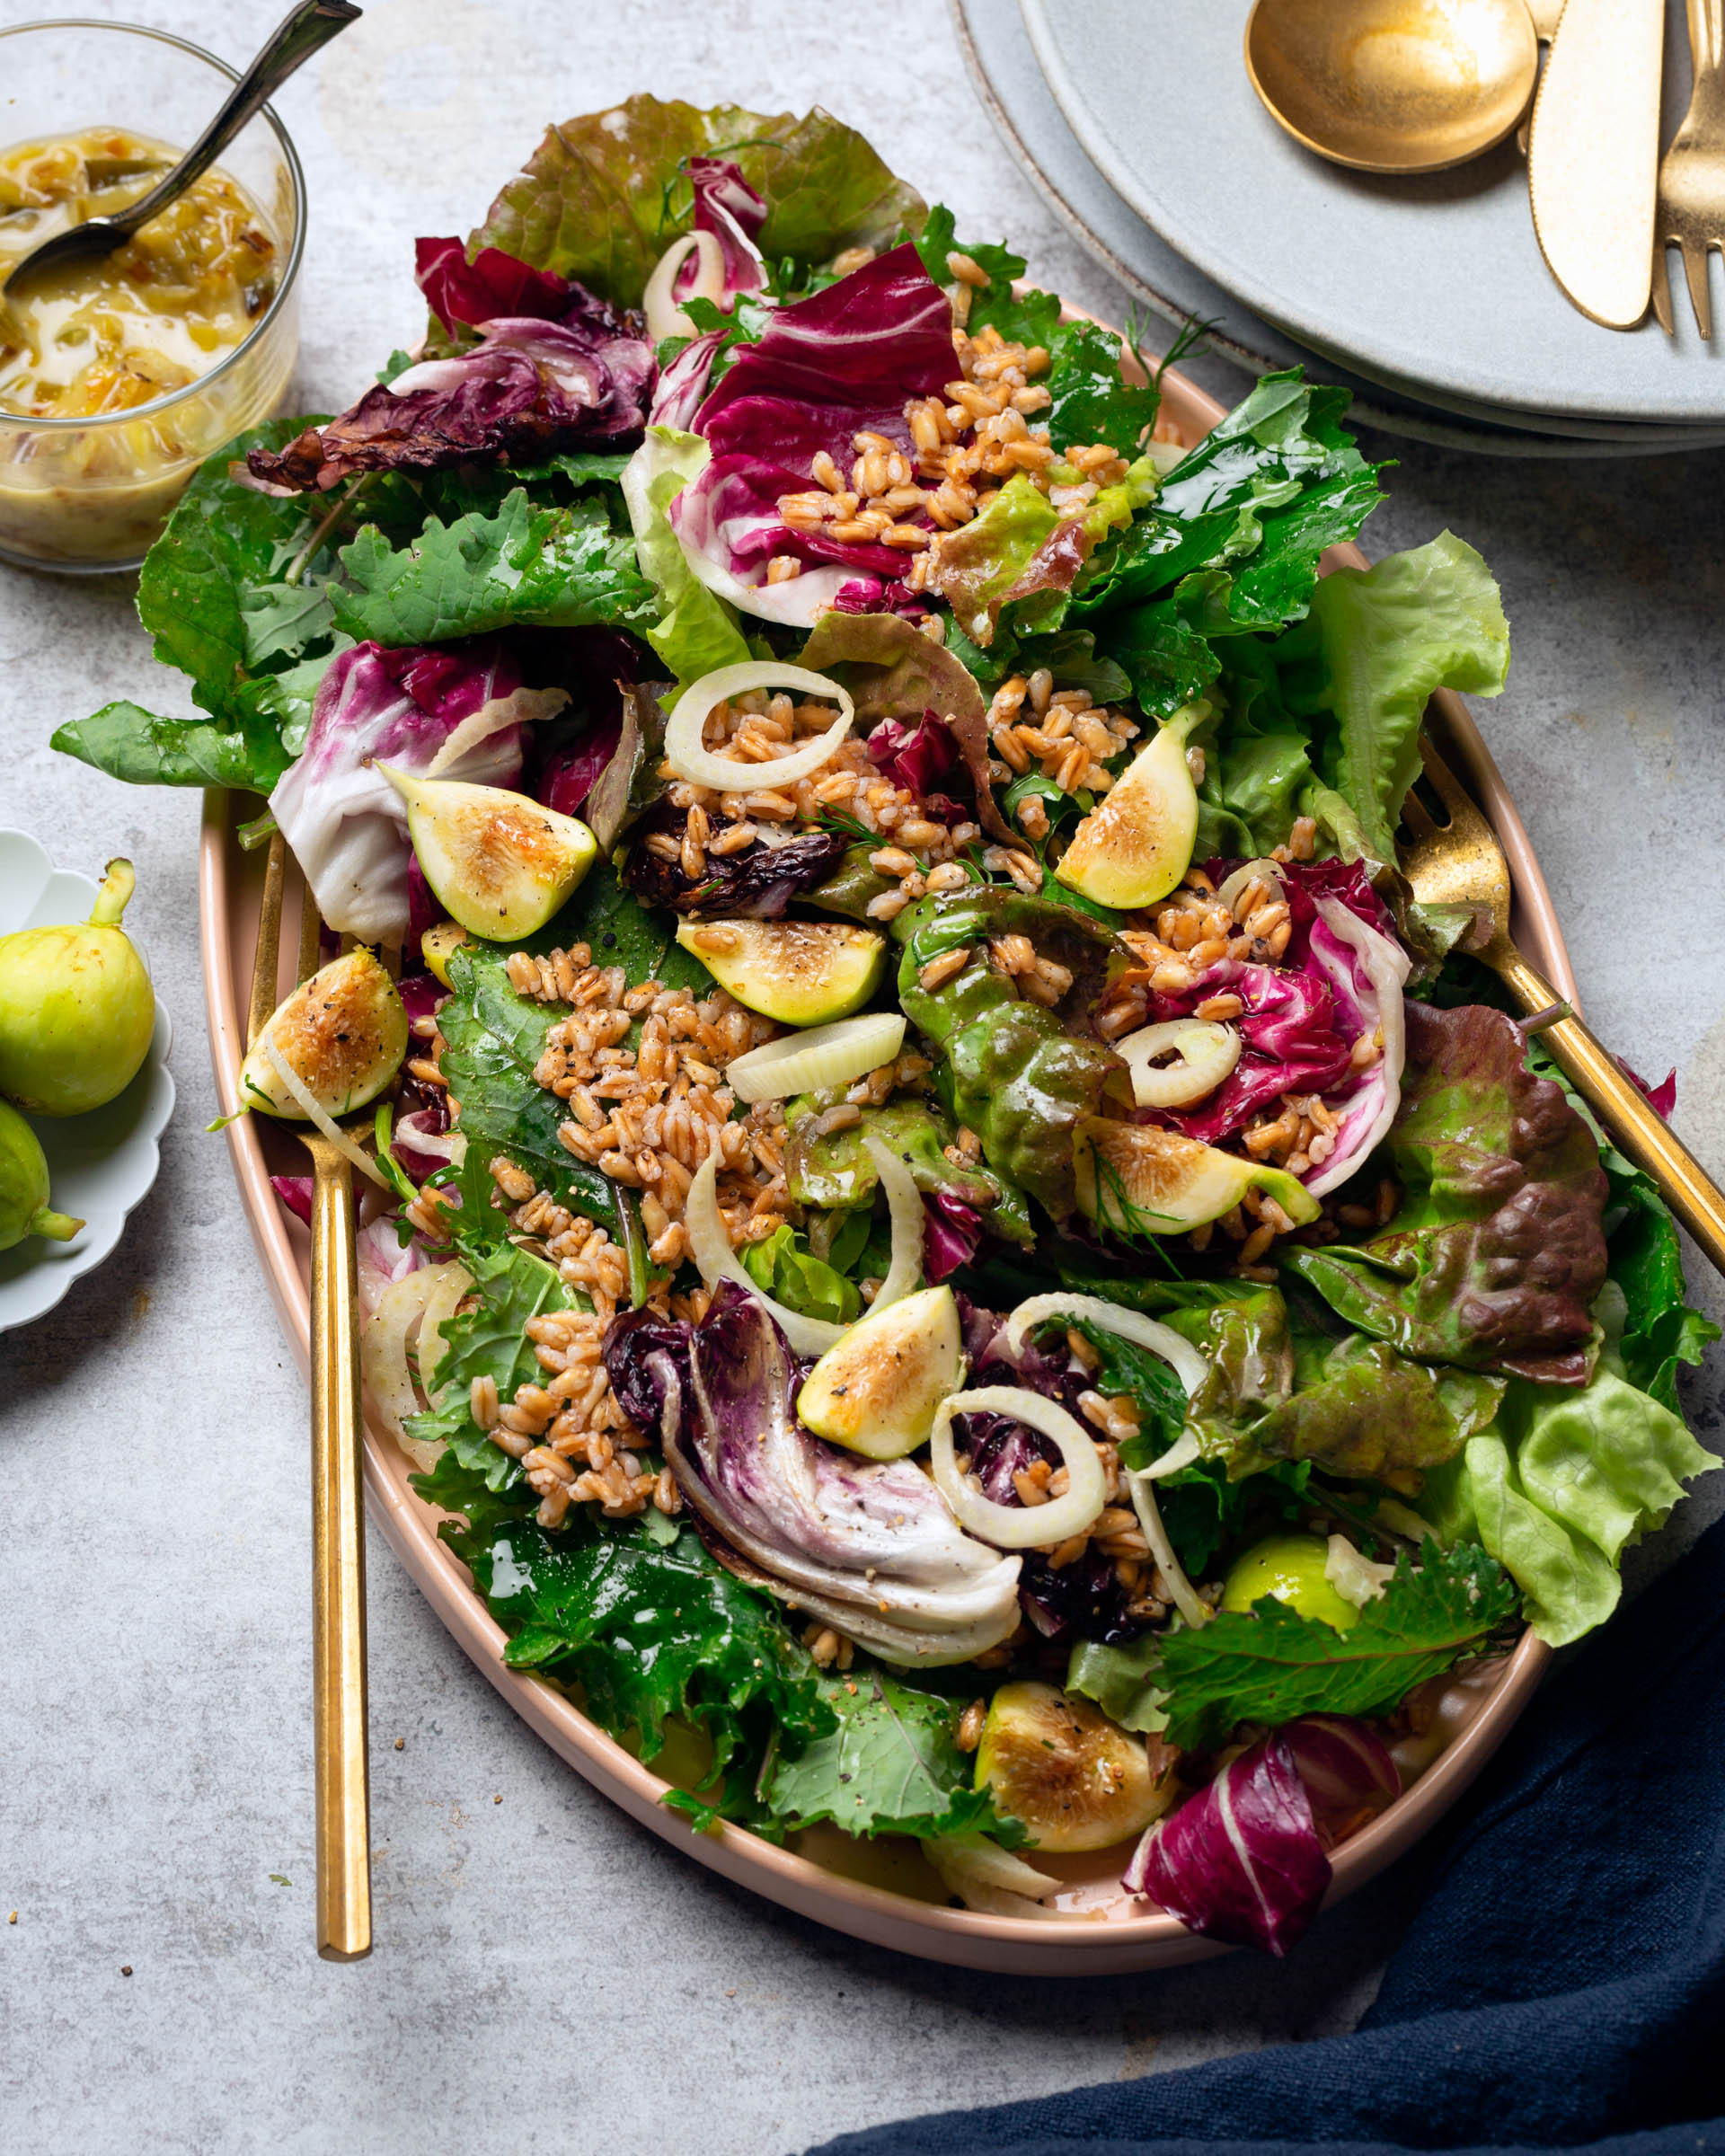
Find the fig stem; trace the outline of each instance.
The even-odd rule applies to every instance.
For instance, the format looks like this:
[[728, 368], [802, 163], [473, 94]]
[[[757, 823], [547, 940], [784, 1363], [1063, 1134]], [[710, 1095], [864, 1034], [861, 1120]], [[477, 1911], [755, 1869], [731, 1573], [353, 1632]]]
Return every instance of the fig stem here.
[[44, 1206], [31, 1215], [26, 1229], [27, 1234], [36, 1234], [59, 1241], [68, 1241], [81, 1231], [85, 1224], [84, 1221], [57, 1212]]
[[118, 925], [135, 888], [135, 873], [131, 862], [118, 856], [108, 863], [95, 905], [89, 918], [91, 925]]

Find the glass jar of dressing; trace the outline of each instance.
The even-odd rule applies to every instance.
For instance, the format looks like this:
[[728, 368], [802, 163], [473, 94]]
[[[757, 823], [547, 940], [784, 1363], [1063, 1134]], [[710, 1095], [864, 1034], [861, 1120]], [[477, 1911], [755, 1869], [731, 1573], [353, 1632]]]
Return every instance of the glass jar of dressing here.
[[[217, 165], [121, 250], [31, 281], [17, 303], [0, 301], [0, 558], [24, 566], [93, 572], [136, 568], [200, 463], [277, 407], [296, 356], [296, 278], [304, 237], [304, 181], [296, 156], [280, 124], [266, 107], [228, 147]], [[1, 31], [0, 275], [54, 232], [137, 199], [198, 135], [234, 80], [234, 71], [181, 40], [130, 26], [48, 22]]]

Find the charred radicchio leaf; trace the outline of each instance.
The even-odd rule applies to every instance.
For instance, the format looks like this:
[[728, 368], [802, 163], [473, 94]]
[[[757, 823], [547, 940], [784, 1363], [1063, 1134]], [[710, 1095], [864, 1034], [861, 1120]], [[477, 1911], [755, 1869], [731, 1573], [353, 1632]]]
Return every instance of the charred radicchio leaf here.
[[[278, 454], [253, 448], [246, 466], [255, 479], [288, 491], [327, 490], [351, 475], [368, 471], [431, 471], [463, 463], [539, 455], [578, 441], [611, 440], [635, 433], [644, 425], [655, 373], [653, 349], [579, 286], [570, 286], [559, 320], [532, 313], [488, 318], [481, 341], [470, 349], [419, 362], [387, 384], [375, 384], [349, 411], [319, 429], [309, 429]], [[482, 305], [482, 299], [450, 271], [438, 285], [438, 293], [460, 305]], [[539, 275], [519, 264], [524, 280]]]
[[1602, 1223], [1607, 1187], [1593, 1137], [1556, 1082], [1532, 1074], [1521, 1030], [1508, 1015], [1484, 1005], [1440, 1010], [1407, 1003], [1408, 1066], [1387, 1149], [1405, 1198], [1385, 1232], [1360, 1246], [1292, 1250], [1285, 1260], [1350, 1324], [1413, 1356], [1573, 1386], [1586, 1383], [1595, 1356], [1591, 1305], [1606, 1278], [1606, 1251]]
[[308, 879], [325, 923], [369, 942], [402, 940], [410, 925], [409, 845], [404, 806], [398, 792], [375, 766], [378, 760], [421, 774], [460, 727], [469, 743], [438, 775], [482, 784], [511, 785], [522, 769], [521, 725], [555, 712], [566, 699], [564, 691], [524, 689], [515, 660], [500, 642], [487, 641], [469, 645], [386, 649], [369, 642], [351, 646], [332, 660], [319, 685], [305, 748], [270, 795], [270, 807]]
[[764, 919], [780, 919], [790, 904], [828, 878], [847, 848], [843, 835], [816, 830], [776, 847], [761, 841], [731, 855], [709, 857], [702, 880], [692, 884], [684, 874], [680, 861], [666, 861], [645, 845], [645, 838], [659, 831], [681, 831], [683, 813], [666, 807], [647, 817], [622, 866], [623, 879], [642, 902], [695, 916], [717, 915]]
[[779, 1597], [839, 1627], [885, 1661], [905, 1666], [938, 1666], [969, 1658], [1004, 1639], [1016, 1626], [1018, 1563], [962, 1533], [928, 1477], [909, 1462], [869, 1462], [822, 1443], [801, 1427], [791, 1405], [797, 1367], [778, 1329], [754, 1296], [725, 1282], [698, 1327], [686, 1327], [686, 1376], [673, 1342], [648, 1331], [640, 1318], [615, 1320], [606, 1336], [606, 1365], [632, 1421], [657, 1437], [686, 1500], [730, 1550]]
[[1286, 1955], [1316, 1914], [1332, 1877], [1327, 1849], [1347, 1828], [1400, 1793], [1400, 1777], [1382, 1742], [1362, 1723], [1326, 1717], [1289, 1724], [1230, 1762], [1208, 1785], [1146, 1832], [1121, 1882], [1128, 1892], [1150, 1896], [1194, 1932], [1227, 1943], [1252, 1947], [1278, 1957]]

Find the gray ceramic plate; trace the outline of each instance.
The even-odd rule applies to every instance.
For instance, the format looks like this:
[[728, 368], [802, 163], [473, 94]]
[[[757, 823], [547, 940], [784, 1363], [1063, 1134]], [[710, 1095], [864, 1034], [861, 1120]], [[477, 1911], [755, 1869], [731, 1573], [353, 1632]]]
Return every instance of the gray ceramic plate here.
[[[1241, 57], [1247, 0], [1022, 0], [1024, 21], [1039, 63], [1078, 144], [1127, 205], [1200, 272], [1288, 336], [1320, 351], [1346, 353], [1355, 370], [1470, 412], [1524, 417], [1534, 429], [1624, 429], [1624, 446], [1665, 446], [1642, 430], [1725, 428], [1725, 343], [1703, 346], [1684, 307], [1672, 341], [1652, 322], [1628, 334], [1603, 330], [1573, 310], [1546, 272], [1531, 226], [1522, 162], [1512, 143], [1460, 170], [1406, 181], [1346, 172], [1304, 152], [1272, 122], [1252, 92]], [[1668, 0], [1668, 136], [1686, 95], [1686, 33], [1678, 0]]]

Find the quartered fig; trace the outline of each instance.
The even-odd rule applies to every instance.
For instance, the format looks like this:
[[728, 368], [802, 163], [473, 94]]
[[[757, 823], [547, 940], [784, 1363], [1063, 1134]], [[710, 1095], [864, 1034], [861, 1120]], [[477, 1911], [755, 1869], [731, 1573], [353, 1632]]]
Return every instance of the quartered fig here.
[[1004, 1684], [993, 1696], [976, 1756], [975, 1786], [988, 1789], [997, 1809], [1023, 1822], [1036, 1848], [1056, 1855], [1101, 1850], [1141, 1833], [1165, 1806], [1165, 1790], [1151, 1768], [1146, 1746], [1087, 1701], [1039, 1682]]
[[1186, 758], [1188, 736], [1209, 715], [1209, 706], [1201, 702], [1183, 707], [1168, 720], [1104, 797], [1081, 822], [1055, 871], [1057, 880], [1094, 902], [1124, 911], [1146, 906], [1167, 896], [1179, 885], [1191, 861], [1198, 828], [1198, 797]]
[[873, 931], [842, 923], [730, 919], [684, 923], [677, 931], [677, 942], [703, 961], [723, 989], [747, 1007], [784, 1024], [805, 1028], [851, 1016], [871, 998], [883, 976], [887, 940]]
[[40, 1116], [61, 1117], [84, 1113], [113, 1100], [133, 1079], [146, 1056], [155, 1028], [155, 1000], [147, 972], [119, 922], [136, 881], [129, 861], [111, 862], [88, 923], [22, 930], [0, 939], [0, 1092]]
[[1290, 1533], [1268, 1537], [1242, 1554], [1228, 1569], [1220, 1606], [1224, 1611], [1248, 1612], [1259, 1602], [1269, 1596], [1287, 1604], [1302, 1616], [1324, 1622], [1338, 1630], [1345, 1630], [1359, 1620], [1359, 1607], [1345, 1599], [1328, 1577], [1329, 1551], [1327, 1541], [1314, 1534]]
[[913, 1293], [860, 1320], [817, 1364], [801, 1388], [797, 1405], [799, 1418], [815, 1435], [871, 1458], [887, 1460], [903, 1457], [927, 1440], [941, 1401], [960, 1386], [964, 1367], [960, 1319], [956, 1297], [949, 1287], [939, 1286]]
[[394, 982], [371, 950], [359, 947], [337, 958], [296, 988], [278, 1010], [243, 1065], [239, 1087], [242, 1105], [288, 1120], [306, 1120], [304, 1109], [284, 1084], [263, 1047], [266, 1037], [327, 1115], [338, 1118], [371, 1103], [391, 1082], [405, 1057], [410, 1036], [406, 1014]]
[[1079, 1207], [1088, 1219], [1120, 1233], [1178, 1234], [1225, 1215], [1254, 1189], [1273, 1199], [1296, 1227], [1316, 1219], [1322, 1207], [1296, 1178], [1281, 1171], [1161, 1129], [1091, 1116], [1077, 1125], [1075, 1159]]
[[425, 778], [379, 764], [376, 767], [396, 788], [406, 804], [410, 837], [430, 888], [455, 921], [475, 935], [495, 941], [511, 941], [534, 933], [555, 915], [587, 874], [597, 854], [593, 834], [583, 822], [508, 791], [454, 780]]
[[453, 920], [445, 920], [426, 930], [421, 938], [421, 954], [428, 968], [445, 988], [454, 988], [449, 970], [449, 962], [455, 950], [471, 940], [469, 931]]
[[4, 1102], [0, 1100], [0, 1251], [10, 1249], [29, 1236], [37, 1235], [66, 1241], [82, 1229], [85, 1223], [53, 1210], [49, 1206], [49, 1175], [41, 1145], [23, 1117]]

